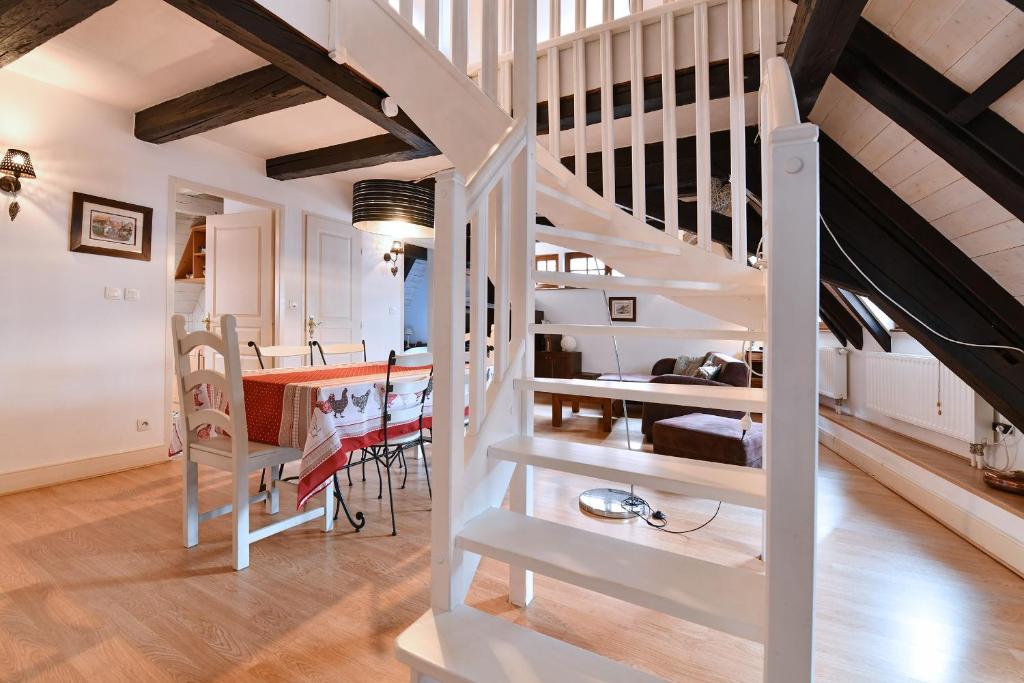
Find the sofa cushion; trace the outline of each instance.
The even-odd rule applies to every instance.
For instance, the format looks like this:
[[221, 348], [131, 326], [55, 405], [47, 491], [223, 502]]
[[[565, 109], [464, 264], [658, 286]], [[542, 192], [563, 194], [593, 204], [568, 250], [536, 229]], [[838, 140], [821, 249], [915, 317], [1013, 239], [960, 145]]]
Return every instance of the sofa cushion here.
[[695, 356], [681, 355], [676, 359], [673, 367], [672, 374], [676, 374], [686, 376], [697, 376], [699, 369], [705, 362], [706, 356]]
[[654, 423], [652, 437], [655, 453], [728, 464], [761, 467], [762, 458], [763, 428], [760, 423], [753, 423], [744, 436], [738, 419], [700, 413], [691, 413], [686, 415], [664, 419]]

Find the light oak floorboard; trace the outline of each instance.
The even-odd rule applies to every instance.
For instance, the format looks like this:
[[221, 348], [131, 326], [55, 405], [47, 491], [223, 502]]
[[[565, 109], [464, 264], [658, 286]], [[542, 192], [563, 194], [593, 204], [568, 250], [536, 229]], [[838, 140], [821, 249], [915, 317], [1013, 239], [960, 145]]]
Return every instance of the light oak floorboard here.
[[[408, 681], [408, 673], [393, 657], [393, 638], [428, 607], [429, 505], [420, 461], [411, 459], [408, 489], [396, 491], [399, 536], [391, 538], [387, 506], [377, 501], [375, 469], [351, 489], [350, 506], [368, 514], [368, 527], [354, 535], [340, 520], [337, 532], [323, 535], [316, 521], [253, 545], [251, 568], [237, 573], [230, 568], [230, 520], [223, 518], [202, 525], [198, 547], [186, 551], [180, 544], [180, 463], [174, 462], [1, 498], [0, 573], [0, 681]], [[817, 670], [822, 681], [1019, 681], [1024, 649], [1024, 588], [1019, 578], [826, 449], [822, 449], [820, 476]], [[676, 681], [760, 681], [761, 646], [538, 576], [535, 602], [525, 611], [507, 604], [507, 566], [485, 559], [468, 598], [474, 606]], [[576, 495], [597, 481], [536, 470], [536, 514], [552, 520], [734, 566], [759, 568], [761, 513], [727, 504], [709, 526], [687, 537], [662, 534], [635, 522], [612, 523], [585, 517], [577, 510]], [[627, 420], [619, 418], [610, 435], [598, 432], [599, 412], [586, 407], [560, 430], [551, 429], [548, 406], [537, 405], [537, 434], [625, 446]], [[667, 513], [674, 528], [696, 527], [715, 511], [715, 502], [641, 490], [637, 491]], [[229, 499], [229, 477], [206, 471], [200, 488], [204, 509]], [[282, 514], [293, 504], [294, 495], [287, 487], [282, 498]], [[634, 447], [638, 447], [639, 419], [630, 422]], [[254, 526], [270, 519], [255, 505]]]

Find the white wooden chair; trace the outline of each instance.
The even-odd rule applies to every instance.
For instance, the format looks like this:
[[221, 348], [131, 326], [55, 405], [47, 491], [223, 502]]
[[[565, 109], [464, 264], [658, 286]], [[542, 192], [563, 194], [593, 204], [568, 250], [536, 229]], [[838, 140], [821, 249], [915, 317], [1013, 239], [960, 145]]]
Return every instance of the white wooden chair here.
[[318, 340], [314, 340], [309, 343], [318, 350], [323, 364], [327, 365], [325, 354], [341, 354], [362, 353], [363, 361], [367, 361], [366, 343], [364, 339], [359, 343], [344, 343], [322, 344]]
[[[227, 314], [221, 318], [222, 337], [206, 331], [186, 333], [184, 316], [175, 315], [172, 320], [172, 340], [177, 379], [186, 421], [182, 458], [183, 464], [183, 530], [185, 547], [197, 546], [200, 522], [231, 513], [232, 519], [233, 564], [236, 571], [249, 566], [249, 545], [269, 536], [320, 517], [324, 517], [324, 532], [333, 529], [333, 495], [329, 487], [325, 489], [324, 506], [303, 512], [250, 531], [249, 506], [265, 500], [268, 514], [277, 514], [280, 506], [278, 465], [302, 458], [301, 450], [248, 441], [246, 415], [235, 317]], [[232, 473], [232, 503], [200, 513], [198, 495], [198, 463], [210, 466]], [[189, 352], [200, 346], [209, 347], [224, 357], [224, 374], [208, 369], [192, 371], [189, 364]], [[209, 385], [226, 399], [230, 413], [220, 408], [198, 408], [187, 398], [195, 387]], [[271, 470], [270, 488], [253, 496], [249, 495], [249, 475], [264, 468]], [[196, 432], [205, 425], [217, 428], [221, 431], [207, 439], [199, 439]]]
[[249, 341], [247, 346], [254, 349], [261, 369], [267, 368], [263, 359], [272, 359], [298, 357], [304, 357], [308, 355], [311, 366], [313, 363], [313, 356], [312, 343], [309, 345], [284, 345], [260, 346], [254, 341]]

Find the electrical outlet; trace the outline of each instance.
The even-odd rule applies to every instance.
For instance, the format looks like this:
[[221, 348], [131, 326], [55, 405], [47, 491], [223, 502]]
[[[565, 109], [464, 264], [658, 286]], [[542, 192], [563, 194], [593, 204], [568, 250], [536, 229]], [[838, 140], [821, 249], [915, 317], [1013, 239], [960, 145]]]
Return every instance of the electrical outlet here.
[[124, 299], [127, 301], [136, 301], [140, 300], [141, 296], [139, 289], [129, 288], [124, 288]]
[[141, 418], [137, 419], [137, 431], [140, 432], [149, 431], [151, 427], [149, 420]]
[[104, 294], [105, 298], [109, 300], [118, 300], [122, 299], [122, 292], [121, 288], [107, 286], [109, 287], [105, 287]]

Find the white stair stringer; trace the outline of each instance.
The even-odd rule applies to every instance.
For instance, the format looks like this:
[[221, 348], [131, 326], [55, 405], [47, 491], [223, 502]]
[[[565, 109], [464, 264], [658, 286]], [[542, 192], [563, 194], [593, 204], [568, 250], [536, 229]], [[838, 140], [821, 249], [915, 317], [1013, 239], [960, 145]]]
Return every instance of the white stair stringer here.
[[[384, 0], [342, 0], [341, 42], [346, 60], [386, 90], [465, 177], [470, 177], [480, 166], [511, 124], [511, 118], [409, 23], [403, 20]], [[755, 287], [761, 294], [739, 297], [687, 297], [676, 302], [718, 319], [756, 329], [764, 328], [764, 274], [739, 263], [707, 252], [669, 236], [625, 212], [592, 191], [559, 162], [549, 151], [538, 144], [536, 151], [538, 170], [537, 212], [562, 229], [649, 244], [652, 248], [639, 254], [611, 241], [590, 244], [587, 251], [624, 275], [674, 279], [685, 273], [686, 278]], [[543, 239], [554, 244], [563, 244], [555, 230], [546, 234]]]

